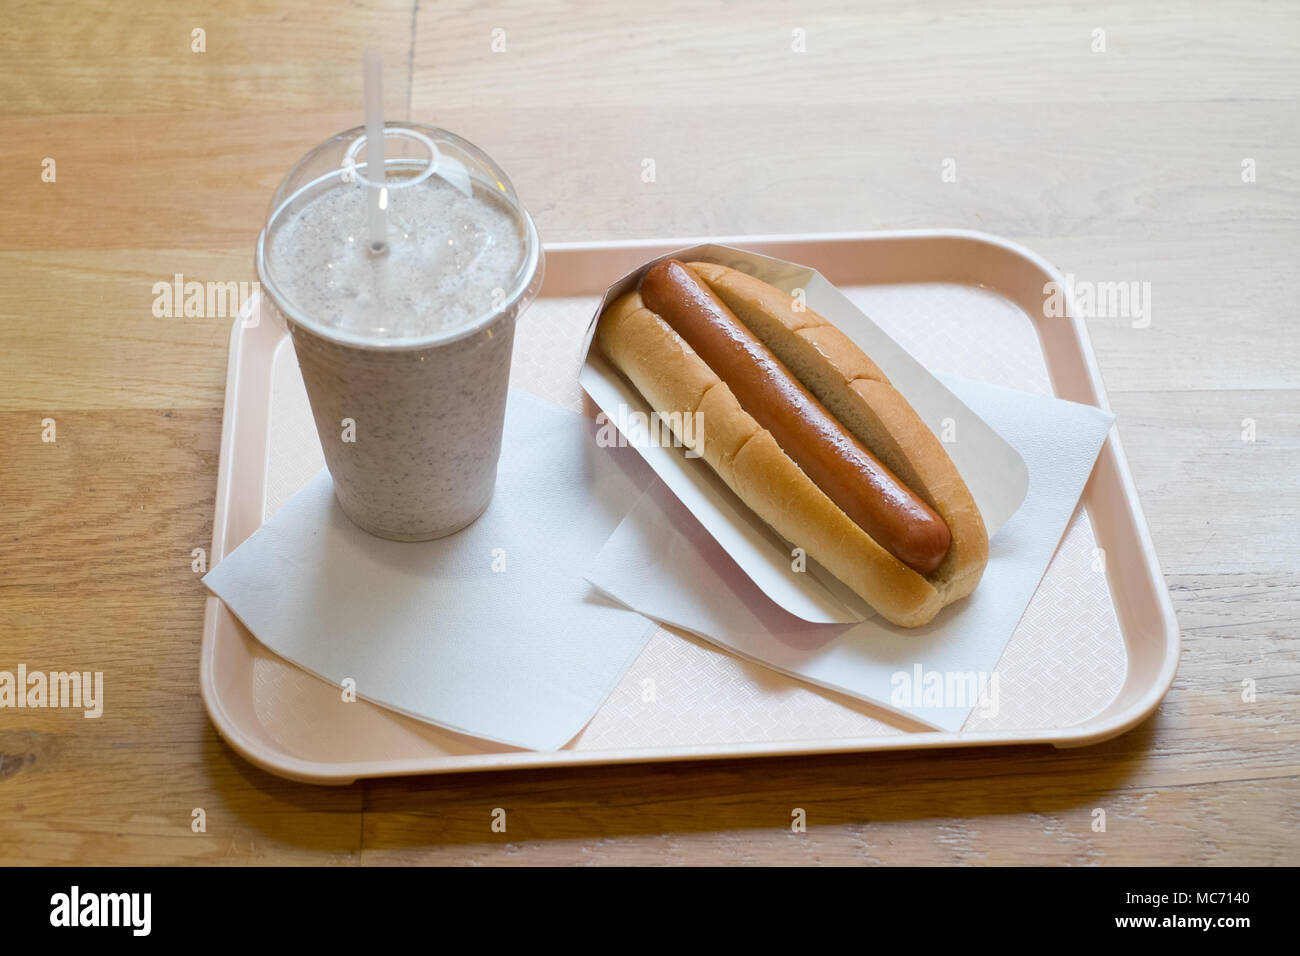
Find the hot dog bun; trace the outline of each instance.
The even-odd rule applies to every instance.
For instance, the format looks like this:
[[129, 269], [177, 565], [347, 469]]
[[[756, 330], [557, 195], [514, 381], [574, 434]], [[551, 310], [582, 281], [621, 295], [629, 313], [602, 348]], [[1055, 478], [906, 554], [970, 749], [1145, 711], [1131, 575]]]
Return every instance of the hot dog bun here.
[[781, 361], [850, 434], [867, 449], [944, 521], [952, 539], [938, 567], [924, 574], [907, 566], [838, 507], [741, 403], [726, 380], [698, 355], [662, 316], [647, 308], [640, 291], [626, 293], [607, 307], [598, 324], [594, 344], [668, 422], [681, 421], [671, 413], [700, 413], [702, 426], [694, 435], [680, 434], [742, 500], [783, 537], [815, 559], [892, 623], [911, 627], [928, 623], [942, 607], [972, 592], [987, 562], [987, 535], [978, 509], [942, 445], [878, 368], [855, 344], [813, 311], [796, 311], [793, 298], [761, 280], [719, 265], [693, 262], [684, 267]]
[[924, 575], [936, 569], [945, 557], [951, 543], [945, 522], [860, 442], [829, 411], [782, 361], [742, 322], [693, 270], [677, 260], [662, 260], [643, 273], [639, 286], [643, 304], [662, 318], [730, 388], [742, 408], [764, 428], [813, 483], [878, 543], [909, 567]]

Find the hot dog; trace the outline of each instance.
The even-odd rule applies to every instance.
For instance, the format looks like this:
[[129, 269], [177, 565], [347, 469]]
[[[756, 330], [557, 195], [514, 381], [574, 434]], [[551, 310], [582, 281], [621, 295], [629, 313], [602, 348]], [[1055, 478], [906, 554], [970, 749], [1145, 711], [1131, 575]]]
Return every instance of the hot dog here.
[[941, 518], [918, 498], [855, 437], [847, 431], [758, 338], [739, 321], [698, 276], [676, 260], [663, 260], [649, 269], [640, 281], [641, 300], [663, 318], [730, 388], [743, 409], [772, 434], [779, 445], [826, 495], [891, 554], [921, 574], [932, 572], [947, 555], [951, 533]]
[[703, 426], [677, 436], [701, 455], [743, 502], [785, 538], [851, 587], [888, 620], [906, 627], [927, 623], [944, 606], [971, 593], [987, 564], [988, 539], [979, 510], [943, 446], [877, 366], [839, 330], [777, 288], [748, 275], [716, 264], [663, 260], [647, 268], [637, 289], [610, 302], [598, 320], [594, 345], [671, 425], [695, 413]]

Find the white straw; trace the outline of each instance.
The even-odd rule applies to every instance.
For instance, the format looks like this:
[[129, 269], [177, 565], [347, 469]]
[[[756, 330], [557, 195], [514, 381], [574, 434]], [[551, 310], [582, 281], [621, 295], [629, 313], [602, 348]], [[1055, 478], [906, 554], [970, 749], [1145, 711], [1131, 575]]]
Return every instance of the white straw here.
[[[382, 75], [382, 61], [379, 52], [373, 50], [366, 53], [364, 60], [364, 75], [366, 130], [366, 178], [372, 182], [384, 182], [386, 178], [384, 139]], [[387, 188], [371, 186], [369, 190], [368, 205], [369, 236], [371, 248], [377, 250], [386, 245], [386, 222]]]

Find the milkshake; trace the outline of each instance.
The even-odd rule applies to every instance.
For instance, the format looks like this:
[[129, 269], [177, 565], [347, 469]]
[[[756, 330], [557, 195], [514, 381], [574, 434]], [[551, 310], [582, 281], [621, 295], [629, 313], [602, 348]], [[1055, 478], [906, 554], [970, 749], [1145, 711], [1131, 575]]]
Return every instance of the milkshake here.
[[[360, 129], [336, 136], [300, 161], [281, 187], [258, 245], [258, 270], [264, 292], [288, 323], [337, 499], [346, 516], [365, 530], [392, 540], [426, 540], [459, 531], [482, 513], [491, 499], [500, 447], [515, 321], [540, 288], [544, 260], [535, 228], [502, 171], [475, 146], [445, 131], [408, 124], [389, 124], [385, 179], [368, 175], [365, 164], [352, 162]], [[386, 230], [381, 243], [367, 230], [367, 214], [377, 181], [385, 183]]]

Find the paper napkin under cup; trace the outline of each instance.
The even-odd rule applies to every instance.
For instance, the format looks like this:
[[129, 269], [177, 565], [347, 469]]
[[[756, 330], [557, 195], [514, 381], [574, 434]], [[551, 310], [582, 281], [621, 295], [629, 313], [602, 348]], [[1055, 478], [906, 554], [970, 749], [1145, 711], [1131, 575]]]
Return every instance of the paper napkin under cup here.
[[963, 726], [975, 701], [953, 698], [931, 707], [913, 676], [935, 674], [945, 683], [950, 675], [991, 675], [1058, 546], [1115, 416], [1093, 407], [951, 376], [941, 376], [945, 386], [1018, 450], [1028, 470], [1028, 491], [1018, 510], [991, 538], [988, 566], [973, 595], [943, 609], [929, 625], [909, 629], [892, 625], [877, 616], [856, 624], [812, 623], [784, 610], [765, 593], [663, 483], [657, 481], [638, 502], [588, 568], [586, 577], [611, 597], [659, 621], [682, 628], [736, 654], [823, 687], [883, 706], [935, 727], [954, 732]]
[[391, 542], [363, 532], [344, 515], [335, 500], [329, 473], [323, 469], [203, 579], [260, 641], [285, 658], [336, 685], [351, 677], [360, 697], [454, 731], [528, 749], [554, 750], [581, 731], [644, 647], [656, 625], [597, 592], [580, 574], [653, 477], [634, 451], [597, 447], [594, 422], [514, 389], [509, 398], [496, 491], [486, 513], [464, 531], [433, 542]]

